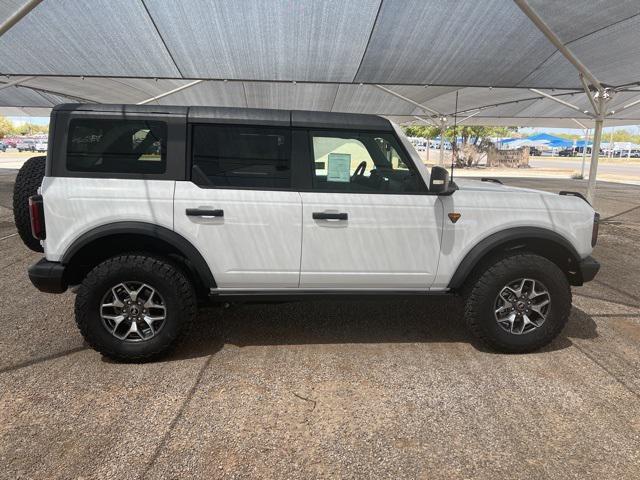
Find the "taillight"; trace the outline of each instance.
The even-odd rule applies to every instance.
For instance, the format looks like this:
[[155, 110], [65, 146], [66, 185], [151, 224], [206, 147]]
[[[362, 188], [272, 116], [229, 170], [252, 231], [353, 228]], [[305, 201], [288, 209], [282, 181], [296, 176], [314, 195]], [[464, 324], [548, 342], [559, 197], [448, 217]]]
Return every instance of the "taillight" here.
[[599, 227], [600, 214], [595, 212], [594, 217], [592, 235], [591, 244], [594, 248], [597, 242]]
[[44, 240], [46, 236], [43, 203], [43, 197], [40, 195], [34, 195], [29, 198], [29, 206], [31, 229], [33, 237], [40, 240]]

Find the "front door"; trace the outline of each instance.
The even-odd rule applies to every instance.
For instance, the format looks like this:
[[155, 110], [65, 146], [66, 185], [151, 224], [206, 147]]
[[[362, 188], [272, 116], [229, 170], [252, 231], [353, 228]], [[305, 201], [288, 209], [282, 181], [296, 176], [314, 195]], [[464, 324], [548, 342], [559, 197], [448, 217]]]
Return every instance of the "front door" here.
[[300, 288], [352, 289], [425, 290], [429, 288], [435, 277], [439, 259], [443, 212], [443, 205], [436, 195], [428, 195], [423, 181], [415, 167], [406, 156], [392, 133], [343, 132], [316, 131], [310, 133], [314, 164], [313, 168], [312, 191], [302, 193], [303, 240], [300, 283]]
[[291, 134], [289, 128], [201, 124], [192, 126], [192, 164], [191, 181], [176, 182], [174, 201], [174, 229], [192, 243], [204, 256], [220, 289], [298, 288], [299, 283], [302, 205], [299, 192], [291, 190]]

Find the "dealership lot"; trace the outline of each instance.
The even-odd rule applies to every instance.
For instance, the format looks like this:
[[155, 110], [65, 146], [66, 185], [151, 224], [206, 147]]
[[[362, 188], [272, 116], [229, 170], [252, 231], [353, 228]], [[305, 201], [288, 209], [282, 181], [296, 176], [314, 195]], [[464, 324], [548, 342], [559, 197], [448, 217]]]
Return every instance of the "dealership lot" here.
[[[640, 260], [636, 251], [640, 238], [640, 186], [600, 183], [596, 206], [603, 219], [595, 254], [603, 269], [592, 284], [574, 289], [574, 307], [568, 327], [548, 349], [525, 356], [493, 354], [473, 343], [460, 319], [461, 311], [458, 299], [417, 299], [396, 301], [322, 302], [210, 309], [202, 313], [189, 340], [167, 360], [143, 365], [115, 364], [85, 346], [73, 322], [73, 294], [54, 296], [38, 293], [26, 277], [26, 267], [40, 256], [26, 249], [15, 232], [10, 207], [14, 171], [0, 171], [0, 472], [1, 478], [173, 478], [189, 475], [211, 478], [496, 478], [637, 478], [640, 453]], [[584, 190], [586, 183], [576, 180], [511, 179], [507, 184], [551, 190]]]

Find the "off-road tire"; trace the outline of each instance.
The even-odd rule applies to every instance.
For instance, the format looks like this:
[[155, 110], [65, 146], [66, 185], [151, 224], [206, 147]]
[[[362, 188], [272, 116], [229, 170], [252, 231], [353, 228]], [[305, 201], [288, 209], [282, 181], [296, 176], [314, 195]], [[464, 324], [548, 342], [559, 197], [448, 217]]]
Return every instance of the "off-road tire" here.
[[[478, 270], [470, 281], [465, 292], [465, 319], [468, 327], [475, 337], [494, 350], [507, 353], [524, 353], [537, 350], [550, 343], [562, 330], [567, 323], [571, 308], [572, 300], [571, 290], [565, 275], [558, 266], [546, 258], [530, 253], [521, 253], [497, 257], [492, 262], [488, 262]], [[522, 335], [515, 335], [502, 329], [494, 316], [496, 298], [501, 289], [510, 282], [521, 278], [530, 278], [543, 282], [552, 298], [545, 321], [539, 328]]]
[[[181, 270], [165, 259], [145, 255], [131, 254], [113, 257], [101, 263], [89, 272], [79, 288], [75, 304], [75, 319], [81, 333], [90, 346], [105, 356], [117, 361], [134, 362], [142, 362], [155, 359], [168, 353], [188, 333], [196, 315], [196, 296], [193, 286]], [[125, 342], [114, 337], [104, 326], [100, 314], [100, 306], [105, 293], [115, 285], [124, 281], [141, 282], [151, 285], [165, 299], [166, 313], [165, 325], [151, 338], [140, 342]]]
[[30, 217], [28, 203], [29, 197], [37, 194], [37, 189], [40, 187], [45, 174], [45, 156], [37, 156], [27, 160], [20, 169], [15, 180], [13, 196], [13, 211], [15, 224], [20, 237], [25, 245], [30, 249], [37, 252], [44, 252], [39, 240], [33, 237], [31, 230]]

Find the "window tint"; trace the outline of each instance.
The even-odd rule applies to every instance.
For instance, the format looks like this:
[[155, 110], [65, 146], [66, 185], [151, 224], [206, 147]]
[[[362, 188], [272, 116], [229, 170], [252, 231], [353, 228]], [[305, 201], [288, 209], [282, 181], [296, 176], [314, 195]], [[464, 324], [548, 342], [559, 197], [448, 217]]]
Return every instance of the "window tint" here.
[[291, 184], [290, 155], [291, 150], [289, 129], [280, 128], [207, 125], [194, 125], [193, 133], [192, 181], [197, 185], [246, 188], [289, 188]]
[[72, 171], [117, 173], [152, 174], [164, 173], [166, 168], [166, 146], [167, 128], [165, 122], [140, 120], [80, 119], [72, 119], [70, 123], [67, 150], [67, 169]]
[[313, 188], [319, 190], [382, 193], [419, 193], [427, 191], [414, 166], [404, 158], [393, 135], [373, 133], [333, 133], [315, 132], [311, 134], [315, 165], [314, 165]]

